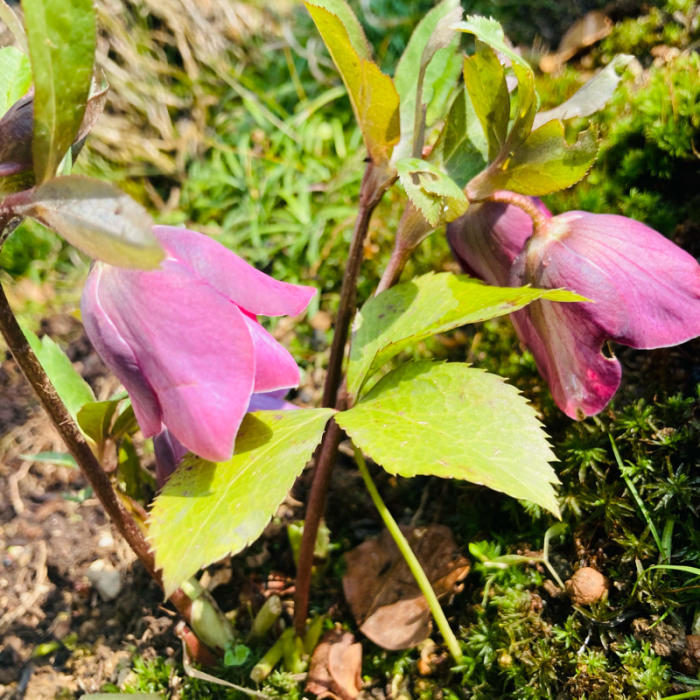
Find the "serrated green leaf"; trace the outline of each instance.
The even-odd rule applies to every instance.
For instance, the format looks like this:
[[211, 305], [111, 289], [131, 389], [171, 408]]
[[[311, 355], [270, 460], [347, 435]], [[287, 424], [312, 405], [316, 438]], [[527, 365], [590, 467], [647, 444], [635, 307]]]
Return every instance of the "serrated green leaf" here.
[[448, 273], [430, 273], [406, 283], [399, 284], [368, 300], [357, 315], [353, 328], [352, 341], [347, 377], [349, 392], [357, 396], [366, 378], [381, 367], [392, 357], [407, 347], [433, 335], [470, 323], [482, 321], [516, 311], [534, 300], [543, 298], [552, 301], [583, 301], [581, 296], [562, 290], [544, 290], [527, 287], [498, 287], [486, 285], [470, 277]]
[[535, 411], [513, 386], [509, 385], [500, 377], [461, 363], [438, 364], [427, 361], [403, 365], [386, 376], [354, 408], [336, 415], [336, 421], [363, 451], [390, 473], [408, 477], [426, 475], [461, 479], [486, 486], [519, 499], [531, 501], [558, 515], [558, 506], [552, 485], [558, 481], [550, 464], [555, 458]]
[[464, 59], [464, 80], [473, 106], [487, 139], [489, 160], [495, 159], [502, 147], [506, 139], [510, 114], [510, 98], [505, 78], [505, 71], [494, 51], [488, 45], [476, 40], [476, 53]]
[[4, 115], [7, 110], [29, 90], [32, 80], [31, 67], [28, 57], [14, 46], [0, 48], [0, 118]]
[[392, 79], [381, 71], [368, 55], [358, 49], [359, 40], [354, 31], [346, 25], [347, 19], [326, 8], [337, 8], [336, 3], [325, 0], [306, 0], [305, 4], [346, 86], [355, 116], [371, 158], [375, 165], [384, 165], [388, 163], [393, 149], [400, 135], [399, 97]]
[[83, 176], [71, 175], [52, 179], [34, 190], [26, 204], [16, 207], [17, 213], [34, 218], [58, 233], [89, 256], [120, 267], [152, 268], [157, 266], [164, 257], [164, 252], [152, 232], [152, 219], [143, 207], [111, 184]]
[[462, 11], [458, 0], [443, 0], [425, 15], [414, 30], [398, 63], [394, 76], [394, 83], [400, 98], [400, 140], [393, 152], [394, 161], [412, 156], [416, 115], [416, 99], [419, 92], [422, 106], [432, 106], [432, 110], [426, 107], [425, 126], [428, 127], [443, 116], [448, 92], [452, 90], [459, 73], [461, 61], [457, 55], [458, 35], [450, 26], [460, 19]]
[[486, 167], [488, 159], [488, 145], [466, 89], [462, 89], [458, 93], [451, 107], [437, 143], [431, 154], [431, 160], [439, 164], [461, 188]]
[[84, 404], [95, 400], [92, 390], [73, 366], [70, 360], [55, 342], [49, 336], [44, 335], [41, 340], [33, 332], [26, 328], [21, 328], [28, 342], [55, 388], [58, 394], [72, 416], [76, 417], [79, 410]]
[[467, 210], [469, 202], [461, 188], [446, 174], [429, 162], [415, 158], [407, 158], [397, 161], [396, 168], [401, 182], [409, 198], [431, 226], [435, 227], [443, 223], [452, 221], [460, 216]]
[[507, 42], [502, 27], [498, 21], [492, 18], [476, 15], [469, 15], [463, 21], [456, 23], [453, 27], [455, 30], [474, 35], [477, 39], [510, 58], [513, 64], [518, 64], [531, 71], [529, 64], [516, 52], [512, 48]]
[[304, 3], [308, 6], [310, 4], [323, 9], [330, 13], [339, 19], [343, 26], [347, 34], [349, 40], [355, 52], [362, 58], [371, 60], [372, 56], [371, 47], [367, 40], [361, 25], [349, 4], [344, 0], [309, 0]]
[[233, 457], [228, 462], [211, 463], [192, 455], [187, 456], [170, 478], [155, 501], [151, 514], [149, 538], [154, 548], [156, 565], [163, 573], [163, 585], [167, 596], [200, 568], [230, 553], [237, 553], [259, 536], [311, 456], [322, 435], [327, 421], [335, 412], [331, 409], [301, 409], [285, 411], [263, 411], [249, 414], [245, 417], [238, 434]]
[[84, 404], [77, 413], [77, 420], [80, 427], [85, 434], [98, 444], [102, 443], [108, 435], [111, 424], [118, 405], [121, 401], [111, 400], [104, 401], [92, 401]]
[[35, 87], [33, 151], [34, 171], [38, 184], [54, 176], [60, 163], [78, 131], [90, 90], [96, 41], [96, 21], [92, 0], [22, 0], [30, 56]]
[[536, 114], [533, 125], [535, 129], [551, 120], [565, 120], [577, 117], [589, 116], [601, 109], [611, 98], [622, 77], [623, 69], [633, 60], [633, 56], [621, 54], [614, 57], [608, 65], [589, 80], [570, 98], [555, 108]]
[[469, 183], [468, 192], [471, 199], [482, 199], [496, 190], [505, 189], [528, 195], [543, 195], [569, 187], [583, 178], [595, 161], [597, 150], [596, 139], [590, 129], [580, 133], [576, 142], [570, 145], [566, 141], [563, 122], [556, 120], [547, 122], [531, 133], [525, 141], [512, 152], [512, 156], [504, 161], [500, 167], [491, 167], [475, 178]]

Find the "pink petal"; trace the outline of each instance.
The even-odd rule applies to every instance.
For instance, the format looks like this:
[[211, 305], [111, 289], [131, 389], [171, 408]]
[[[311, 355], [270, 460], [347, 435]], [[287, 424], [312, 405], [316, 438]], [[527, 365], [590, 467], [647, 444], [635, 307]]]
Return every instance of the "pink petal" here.
[[620, 216], [570, 212], [552, 218], [544, 232], [533, 239], [513, 264], [509, 281], [515, 285], [528, 283], [545, 288], [565, 287], [597, 302], [560, 304], [540, 300], [512, 316], [521, 338], [533, 353], [539, 369], [549, 384], [556, 402], [567, 415], [576, 418], [597, 413], [605, 406], [617, 389], [620, 379], [619, 362], [600, 353], [607, 339], [638, 348], [652, 348], [681, 343], [700, 334], [700, 267], [692, 257], [660, 234], [640, 223]]
[[224, 296], [251, 313], [270, 316], [299, 314], [304, 310], [315, 293], [314, 288], [281, 282], [257, 270], [227, 248], [208, 236], [177, 227], [155, 226], [152, 231], [167, 251], [192, 269], [194, 276], [204, 279]]
[[295, 360], [285, 348], [255, 320], [250, 318], [246, 315], [245, 320], [255, 347], [255, 381], [254, 392], [269, 392], [281, 389], [288, 389], [299, 385], [299, 370]]
[[161, 430], [162, 415], [160, 405], [140, 366], [138, 359], [102, 306], [101, 295], [101, 277], [105, 268], [104, 264], [98, 262], [93, 267], [86, 281], [81, 298], [81, 311], [84, 327], [94, 348], [119, 379], [129, 393], [136, 418], [146, 438], [153, 435]]
[[[455, 256], [466, 273], [479, 278], [492, 285], [504, 286], [508, 285], [508, 273], [513, 260], [519, 255], [533, 231], [532, 218], [521, 209], [515, 206], [496, 202], [485, 202], [471, 205], [467, 213], [447, 226], [448, 241]], [[552, 216], [540, 199], [532, 198], [540, 210], [547, 216]]]
[[[192, 270], [168, 257], [157, 271], [142, 271], [103, 266], [98, 293], [104, 314], [118, 327], [124, 340], [138, 361], [141, 371], [157, 397], [162, 413], [162, 421], [185, 447], [206, 459], [220, 461], [230, 458], [236, 434], [253, 390], [255, 371], [254, 347], [244, 316], [236, 305], [226, 300], [205, 282], [192, 276]], [[158, 431], [149, 426], [144, 429], [149, 436]]]

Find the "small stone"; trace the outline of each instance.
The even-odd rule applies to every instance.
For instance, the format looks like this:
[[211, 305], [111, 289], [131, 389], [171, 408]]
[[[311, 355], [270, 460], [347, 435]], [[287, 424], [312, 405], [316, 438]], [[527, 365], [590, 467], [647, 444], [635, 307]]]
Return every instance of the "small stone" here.
[[86, 573], [86, 575], [103, 600], [108, 601], [117, 597], [121, 591], [122, 585], [121, 575], [119, 571], [113, 568], [110, 564], [103, 560], [96, 560], [91, 564]]
[[589, 605], [598, 601], [607, 594], [608, 586], [608, 581], [604, 575], [592, 567], [582, 567], [575, 572], [570, 579], [565, 582], [565, 586], [573, 604], [578, 605]]

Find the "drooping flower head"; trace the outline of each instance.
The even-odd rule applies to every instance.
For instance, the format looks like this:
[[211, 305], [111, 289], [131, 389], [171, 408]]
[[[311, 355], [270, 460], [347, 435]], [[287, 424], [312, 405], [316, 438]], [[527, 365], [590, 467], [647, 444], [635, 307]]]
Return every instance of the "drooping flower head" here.
[[254, 393], [264, 393], [297, 386], [300, 372], [293, 358], [257, 321], [256, 315], [296, 315], [305, 309], [316, 290], [312, 288], [279, 282], [259, 271], [209, 237], [185, 229], [157, 226], [153, 230], [167, 254], [159, 269], [146, 271], [120, 268], [97, 262], [91, 271], [83, 292], [81, 306], [85, 329], [94, 347], [128, 390], [137, 419], [146, 438], [156, 435], [165, 427], [186, 448], [207, 459], [218, 461], [230, 458], [238, 429]]
[[520, 337], [533, 355], [539, 370], [549, 385], [557, 405], [570, 417], [579, 418], [600, 412], [616, 392], [622, 375], [618, 360], [603, 354], [602, 348], [607, 339], [642, 350], [679, 344], [700, 334], [700, 267], [694, 258], [649, 227], [625, 217], [574, 211], [552, 217], [547, 213], [534, 236], [531, 218], [515, 206], [488, 202], [481, 205], [480, 218], [468, 220], [450, 231], [450, 241], [464, 267], [491, 284], [528, 285], [543, 288], [568, 288], [592, 301], [564, 304], [539, 300], [510, 316]]

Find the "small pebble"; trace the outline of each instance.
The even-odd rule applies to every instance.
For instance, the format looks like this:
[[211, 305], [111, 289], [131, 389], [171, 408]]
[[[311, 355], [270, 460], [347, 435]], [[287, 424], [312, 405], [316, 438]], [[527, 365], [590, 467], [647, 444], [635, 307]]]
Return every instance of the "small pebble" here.
[[120, 593], [122, 586], [122, 582], [120, 572], [103, 560], [96, 560], [91, 564], [86, 573], [87, 578], [98, 592], [102, 599], [106, 601], [116, 598]]
[[582, 567], [575, 572], [570, 579], [565, 582], [565, 586], [573, 604], [578, 605], [589, 605], [598, 601], [607, 594], [608, 586], [608, 581], [604, 575], [592, 567]]

